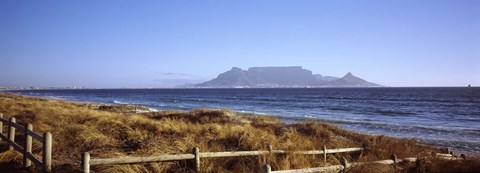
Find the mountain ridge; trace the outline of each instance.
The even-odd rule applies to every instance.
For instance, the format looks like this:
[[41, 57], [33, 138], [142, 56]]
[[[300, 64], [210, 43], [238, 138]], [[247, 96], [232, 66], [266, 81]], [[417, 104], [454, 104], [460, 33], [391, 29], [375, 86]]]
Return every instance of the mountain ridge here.
[[355, 76], [349, 71], [344, 77], [323, 76], [319, 74], [313, 74], [311, 70], [304, 69], [300, 66], [288, 66], [284, 67], [251, 67], [246, 70], [236, 67], [232, 67], [231, 70], [222, 73], [213, 79], [202, 83], [191, 85], [195, 88], [289, 88], [322, 87], [381, 87], [382, 85], [370, 82], [356, 76]]

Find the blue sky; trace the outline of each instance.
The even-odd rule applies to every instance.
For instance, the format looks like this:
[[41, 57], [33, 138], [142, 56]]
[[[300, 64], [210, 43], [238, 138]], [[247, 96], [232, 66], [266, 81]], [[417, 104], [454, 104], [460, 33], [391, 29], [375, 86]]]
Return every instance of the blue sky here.
[[187, 82], [195, 82], [211, 79], [234, 66], [245, 69], [258, 66], [301, 66], [318, 74], [343, 77], [348, 71], [369, 81], [391, 86], [453, 86], [480, 85], [480, 0], [407, 0], [297, 1], [287, 0], [223, 1], [219, 0], [191, 1], [184, 0], [166, 1], [89, 0], [75, 1], [33, 1], [1, 0], [0, 5], [0, 86], [45, 87], [51, 86], [118, 87], [168, 87]]

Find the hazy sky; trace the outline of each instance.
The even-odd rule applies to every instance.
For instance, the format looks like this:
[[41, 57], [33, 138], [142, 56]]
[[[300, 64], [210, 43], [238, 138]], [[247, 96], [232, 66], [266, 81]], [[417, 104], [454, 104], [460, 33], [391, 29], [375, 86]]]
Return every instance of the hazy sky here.
[[356, 0], [349, 1], [333, 0], [315, 0], [309, 1], [295, 0], [227, 0], [205, 0], [139, 1], [115, 0], [41, 1], [1, 0], [0, 5], [0, 86], [32, 86], [139, 87], [166, 87], [188, 82], [196, 82], [213, 78], [234, 66], [245, 69], [257, 66], [302, 66], [320, 75], [342, 76], [349, 72], [370, 81], [390, 86], [453, 86], [480, 85], [480, 0], [378, 0], [374, 1]]

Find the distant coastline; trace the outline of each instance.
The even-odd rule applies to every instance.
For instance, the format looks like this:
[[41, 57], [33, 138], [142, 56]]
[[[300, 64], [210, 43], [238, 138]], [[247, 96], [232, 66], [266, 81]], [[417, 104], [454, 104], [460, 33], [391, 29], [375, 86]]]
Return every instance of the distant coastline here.
[[32, 87], [17, 87], [8, 87], [0, 88], [0, 91], [5, 91], [38, 90], [120, 90], [124, 89], [127, 90], [144, 89], [148, 90], [149, 89], [155, 90], [153, 89], [310, 89], [333, 88], [353, 88], [351, 89], [358, 88], [479, 88], [480, 86], [472, 86], [468, 87], [462, 86], [380, 86], [378, 87], [124, 87], [116, 88], [118, 87], [94, 88], [84, 87], [80, 88], [62, 87]]

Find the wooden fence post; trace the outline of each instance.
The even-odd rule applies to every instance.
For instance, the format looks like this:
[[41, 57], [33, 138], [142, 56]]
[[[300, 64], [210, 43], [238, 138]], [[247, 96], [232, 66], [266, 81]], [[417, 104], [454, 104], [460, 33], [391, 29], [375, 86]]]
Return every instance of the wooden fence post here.
[[266, 164], [265, 166], [264, 164], [263, 171], [262, 173], [271, 173], [271, 166], [269, 164]]
[[[15, 136], [15, 130], [14, 126], [11, 125], [14, 123], [16, 123], [16, 119], [13, 117], [11, 117], [10, 120], [10, 122], [8, 126], [9, 127], [8, 130], [8, 135], [9, 141], [14, 142]], [[9, 143], [9, 150], [13, 150], [13, 145], [10, 145]]]
[[323, 146], [323, 151], [324, 153], [323, 154], [324, 162], [327, 163], [327, 150], [326, 146]]
[[[3, 123], [4, 122], [0, 121], [0, 134], [3, 134]], [[3, 113], [0, 113], [0, 118], [4, 119], [3, 118]], [[0, 137], [0, 142], [2, 140]]]
[[90, 173], [90, 154], [88, 152], [84, 152], [82, 156], [81, 171], [83, 173]]
[[28, 159], [27, 154], [31, 154], [32, 150], [32, 137], [29, 135], [28, 134], [29, 131], [33, 131], [33, 125], [29, 123], [28, 123], [26, 127], [25, 128], [25, 133], [24, 131], [25, 139], [25, 143], [24, 148], [25, 152], [23, 156], [24, 156], [24, 167], [27, 168], [31, 166], [31, 161], [32, 160]]
[[393, 153], [390, 157], [392, 161], [393, 160], [394, 163], [393, 164], [394, 171], [398, 170], [397, 169], [397, 165], [398, 159], [396, 155], [394, 154]]
[[200, 152], [198, 147], [194, 147], [193, 149], [194, 161], [194, 166], [195, 166], [194, 168], [197, 173], [201, 172], [200, 171], [200, 158], [199, 154]]
[[271, 164], [272, 156], [273, 152], [272, 154], [273, 148], [273, 146], [269, 144], [268, 147], [268, 153], [269, 151], [268, 155], [268, 159], [267, 163], [270, 164]]
[[44, 172], [52, 172], [52, 134], [49, 132], [47, 132], [43, 134], [44, 141], [43, 142], [43, 153], [42, 161], [44, 168]]
[[344, 167], [343, 172], [346, 173], [347, 171], [348, 166], [348, 162], [346, 158], [344, 157], [342, 157], [341, 161], [341, 165]]
[[450, 151], [449, 155], [450, 154], [453, 156], [451, 157], [456, 157], [456, 156], [453, 151]]
[[426, 171], [426, 158], [418, 158], [416, 161], [415, 165], [416, 169], [415, 172], [420, 173], [425, 173]]

